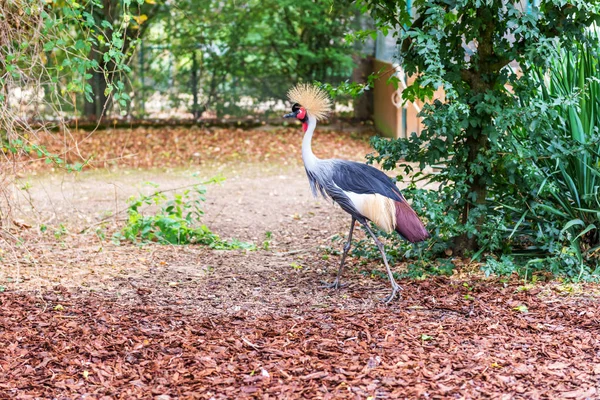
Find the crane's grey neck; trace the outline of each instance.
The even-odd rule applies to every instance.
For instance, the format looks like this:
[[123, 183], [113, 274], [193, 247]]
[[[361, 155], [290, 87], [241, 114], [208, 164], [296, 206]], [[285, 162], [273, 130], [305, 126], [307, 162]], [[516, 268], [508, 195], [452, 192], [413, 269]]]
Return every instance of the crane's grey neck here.
[[319, 160], [313, 153], [311, 143], [313, 134], [316, 127], [316, 119], [314, 116], [308, 115], [308, 125], [304, 135], [302, 147], [302, 156], [304, 164], [306, 169], [311, 169], [316, 166], [316, 165]]

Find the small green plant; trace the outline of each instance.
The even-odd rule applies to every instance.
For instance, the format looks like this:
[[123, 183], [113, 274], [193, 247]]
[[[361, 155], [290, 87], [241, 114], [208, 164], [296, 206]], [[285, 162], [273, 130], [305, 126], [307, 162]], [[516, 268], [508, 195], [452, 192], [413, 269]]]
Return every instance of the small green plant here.
[[26, 191], [30, 190], [32, 187], [32, 185], [30, 181], [23, 183], [20, 187], [21, 190]]
[[437, 260], [429, 261], [420, 258], [408, 263], [406, 272], [402, 273], [402, 276], [413, 279], [423, 279], [430, 276], [449, 276], [453, 274], [455, 266], [450, 259], [438, 258]]
[[535, 286], [531, 284], [527, 284], [520, 286], [514, 291], [519, 292], [528, 292], [532, 290]]
[[[44, 160], [45, 164], [51, 164], [56, 167], [67, 171], [68, 172], [80, 172], [85, 166], [89, 160], [87, 160], [83, 163], [74, 163], [72, 164], [67, 162], [57, 154], [47, 150], [45, 146], [34, 143], [30, 143], [21, 138], [14, 139], [9, 142], [5, 140], [0, 141], [0, 144], [4, 152], [14, 154], [26, 154], [36, 155], [40, 160]], [[31, 182], [27, 182], [21, 186], [21, 190], [28, 191], [31, 187]]]
[[60, 223], [58, 228], [54, 231], [54, 236], [56, 239], [57, 240], [61, 240], [63, 236], [67, 234], [68, 232], [68, 231], [64, 225], [64, 224]]
[[[323, 253], [327, 255], [339, 256], [341, 253], [338, 249], [331, 246], [323, 246], [322, 249]], [[340, 237], [336, 235], [332, 240], [332, 242], [338, 241], [337, 242], [339, 247], [343, 247], [342, 241]], [[335, 238], [337, 237], [338, 239]]]
[[293, 262], [289, 265], [295, 270], [298, 271], [304, 268], [303, 267], [302, 265], [295, 262]]
[[513, 310], [522, 313], [528, 313], [528, 307], [525, 305], [520, 305], [515, 307], [514, 306]]
[[[200, 206], [205, 199], [206, 190], [202, 184], [196, 184], [179, 192], [174, 190], [171, 197], [166, 196], [167, 191], [157, 190], [148, 195], [140, 195], [129, 199], [128, 213], [129, 217], [125, 227], [113, 237], [113, 241], [127, 240], [136, 243], [147, 243], [154, 242], [162, 244], [202, 244], [218, 250], [243, 249], [255, 250], [255, 246], [250, 243], [242, 242], [237, 240], [223, 241], [202, 222], [203, 212]], [[151, 213], [145, 214], [142, 210], [151, 206], [157, 207], [159, 209]], [[148, 183], [157, 189], [159, 185]], [[214, 179], [207, 183], [215, 182]]]
[[272, 236], [272, 232], [270, 231], [266, 231], [265, 234], [265, 239], [263, 242], [262, 246], [263, 250], [268, 251], [270, 248]]
[[420, 336], [420, 340], [423, 342], [430, 341], [434, 339], [432, 336], [425, 334], [421, 334]]
[[104, 228], [102, 227], [97, 227], [95, 231], [95, 233], [99, 240], [102, 241], [106, 240], [106, 233]]

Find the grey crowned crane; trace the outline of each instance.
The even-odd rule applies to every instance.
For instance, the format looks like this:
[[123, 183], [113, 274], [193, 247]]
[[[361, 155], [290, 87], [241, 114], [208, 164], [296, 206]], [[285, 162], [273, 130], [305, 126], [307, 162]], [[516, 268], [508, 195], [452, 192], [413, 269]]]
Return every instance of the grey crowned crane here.
[[288, 97], [293, 104], [291, 113], [285, 115], [284, 118], [296, 118], [301, 121], [304, 134], [302, 146], [302, 157], [312, 192], [316, 198], [319, 193], [325, 198], [330, 198], [352, 217], [348, 239], [344, 247], [336, 279], [325, 287], [337, 289], [341, 287], [340, 281], [346, 256], [351, 247], [352, 236], [356, 220], [362, 224], [375, 242], [382, 256], [392, 288], [392, 293], [383, 300], [387, 303], [391, 302], [401, 288], [396, 282], [389, 266], [383, 245], [369, 227], [370, 220], [387, 233], [395, 231], [411, 243], [423, 241], [430, 236], [415, 212], [406, 201], [398, 188], [388, 176], [374, 167], [361, 163], [335, 159], [321, 160], [314, 155], [311, 146], [311, 141], [318, 120], [326, 116], [331, 109], [331, 101], [325, 92], [314, 86], [307, 84], [299, 84], [288, 91]]

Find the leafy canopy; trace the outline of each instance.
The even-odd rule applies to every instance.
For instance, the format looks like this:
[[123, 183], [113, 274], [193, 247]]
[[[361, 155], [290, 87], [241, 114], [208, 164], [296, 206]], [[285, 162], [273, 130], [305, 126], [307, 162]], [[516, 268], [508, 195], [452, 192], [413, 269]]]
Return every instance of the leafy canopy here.
[[143, 67], [146, 73], [145, 86], [165, 93], [174, 92], [178, 94], [197, 92], [202, 109], [212, 109], [224, 113], [235, 113], [241, 98], [250, 99], [254, 102], [284, 98], [288, 88], [300, 81], [317, 81], [338, 83], [349, 78], [354, 65], [352, 55], [354, 51], [345, 38], [345, 34], [354, 29], [359, 9], [349, 1], [332, 2], [327, 0], [250, 0], [242, 4], [230, 1], [202, 0], [184, 0], [170, 4], [153, 22], [144, 40], [145, 54]]

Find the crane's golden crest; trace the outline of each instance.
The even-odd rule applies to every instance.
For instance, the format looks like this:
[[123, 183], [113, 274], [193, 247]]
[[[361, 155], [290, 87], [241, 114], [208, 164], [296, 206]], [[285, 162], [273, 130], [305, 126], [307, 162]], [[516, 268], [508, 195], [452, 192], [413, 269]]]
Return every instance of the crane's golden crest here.
[[289, 90], [287, 94], [289, 99], [294, 103], [298, 103], [305, 108], [308, 114], [314, 117], [318, 120], [323, 120], [331, 110], [332, 104], [331, 100], [325, 91], [313, 85], [304, 83], [300, 83]]

